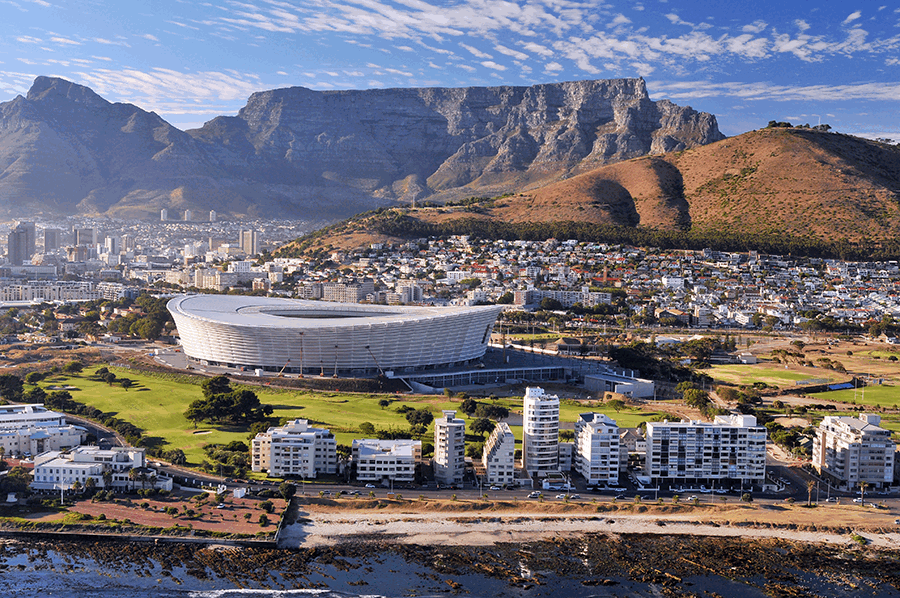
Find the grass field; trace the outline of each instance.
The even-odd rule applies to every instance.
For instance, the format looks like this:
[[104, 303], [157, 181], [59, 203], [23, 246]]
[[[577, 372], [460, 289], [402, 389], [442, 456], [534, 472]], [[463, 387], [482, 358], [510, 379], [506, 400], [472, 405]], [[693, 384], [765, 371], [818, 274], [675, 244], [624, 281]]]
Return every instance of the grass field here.
[[[53, 376], [40, 383], [48, 393], [56, 386], [73, 386], [70, 392], [75, 400], [112, 414], [141, 428], [146, 437], [159, 439], [163, 450], [182, 448], [190, 465], [197, 465], [206, 458], [202, 448], [208, 444], [226, 444], [234, 440], [249, 442], [248, 431], [245, 427], [215, 426], [202, 423], [196, 427], [182, 415], [189, 403], [201, 397], [200, 378], [192, 381], [177, 377], [142, 373], [136, 370], [109, 368], [119, 378], [130, 378], [135, 384], [127, 391], [118, 384], [109, 385], [104, 382], [89, 379], [94, 370], [87, 370], [80, 376]], [[273, 416], [279, 420], [301, 418], [309, 420], [312, 425], [330, 429], [340, 444], [351, 444], [353, 439], [365, 437], [358, 429], [363, 422], [370, 422], [378, 429], [408, 429], [409, 425], [403, 414], [396, 412], [399, 407], [427, 408], [438, 418], [443, 410], [458, 410], [457, 416], [467, 421], [467, 427], [472, 420], [459, 411], [460, 399], [449, 399], [443, 395], [385, 395], [300, 391], [251, 387], [258, 395], [261, 402], [274, 405]], [[620, 427], [633, 427], [658, 413], [625, 408], [619, 413], [603, 406], [591, 407], [564, 400], [559, 411], [562, 424], [574, 422], [580, 413], [591, 411], [603, 412], [618, 422]], [[513, 424], [521, 421], [522, 401], [521, 397], [497, 398], [495, 404], [508, 408]], [[510, 425], [518, 441], [522, 436], [522, 425]], [[433, 436], [433, 423], [423, 439], [427, 443]], [[385, 408], [379, 407], [379, 401], [386, 398], [392, 403]]]
[[890, 384], [869, 385], [864, 389], [851, 389], [818, 393], [811, 395], [824, 400], [862, 405], [895, 406], [900, 405], [900, 388]]
[[[799, 381], [817, 379], [839, 380], [839, 374], [825, 369], [817, 370], [814, 375], [806, 372], [796, 370], [791, 367], [775, 366], [768, 364], [730, 364], [728, 365], [715, 365], [707, 371], [713, 378], [740, 385], [749, 385], [760, 382], [775, 386], [789, 385]], [[847, 377], [840, 376], [841, 380]]]

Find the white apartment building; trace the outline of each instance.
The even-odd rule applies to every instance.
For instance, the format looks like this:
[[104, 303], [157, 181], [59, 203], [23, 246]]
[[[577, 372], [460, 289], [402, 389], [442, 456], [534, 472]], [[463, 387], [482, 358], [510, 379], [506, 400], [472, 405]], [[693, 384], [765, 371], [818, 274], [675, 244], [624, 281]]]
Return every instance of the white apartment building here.
[[581, 413], [575, 423], [574, 469], [585, 478], [588, 484], [592, 485], [603, 484], [614, 486], [618, 484], [620, 464], [620, 443], [619, 428], [616, 422], [603, 413]]
[[53, 425], [47, 426], [30, 426], [11, 428], [0, 424], [0, 445], [3, 449], [5, 455], [37, 455], [47, 451], [58, 451], [72, 448], [81, 444], [87, 438], [87, 430], [81, 427], [72, 425], [57, 426]]
[[336, 441], [329, 429], [310, 427], [307, 420], [296, 419], [282, 426], [269, 428], [266, 432], [257, 434], [251, 441], [251, 457], [252, 471], [257, 472], [267, 471], [270, 477], [287, 477], [316, 478], [318, 473], [334, 474], [338, 472]]
[[[110, 449], [101, 449], [91, 446], [79, 446], [67, 451], [49, 451], [35, 457], [35, 461], [31, 488], [35, 490], [50, 490], [71, 489], [76, 480], [83, 487], [89, 478], [93, 478], [97, 488], [113, 488], [126, 490], [142, 487], [152, 487], [170, 491], [174, 485], [172, 479], [152, 469], [146, 468], [145, 449], [129, 447], [114, 447]], [[144, 481], [130, 479], [129, 472], [132, 468], [138, 470], [144, 477]], [[104, 478], [105, 470], [110, 479], [108, 487]]]
[[515, 475], [515, 438], [508, 424], [500, 421], [496, 426], [485, 443], [482, 458], [482, 463], [485, 469], [486, 483], [490, 485], [510, 485], [514, 483]]
[[62, 426], [66, 425], [65, 415], [61, 413], [49, 410], [41, 404], [19, 404], [17, 405], [0, 405], [0, 428], [23, 428], [31, 426]]
[[880, 415], [862, 413], [858, 418], [848, 417], [826, 416], [818, 427], [813, 444], [812, 463], [819, 473], [836, 484], [851, 490], [858, 487], [863, 482], [874, 488], [880, 488], [891, 485], [893, 480], [896, 444], [891, 440], [891, 431], [879, 427]]
[[373, 482], [384, 483], [392, 480], [396, 482], [413, 482], [415, 478], [415, 472], [416, 464], [421, 461], [421, 441], [402, 440], [354, 439], [352, 445], [352, 458], [356, 466], [357, 480], [361, 482]]
[[748, 415], [732, 415], [728, 416], [716, 416], [713, 422], [690, 421], [672, 422], [648, 422], [647, 427], [647, 451], [645, 459], [645, 470], [654, 481], [664, 483], [734, 483], [761, 484], [765, 478], [766, 428], [756, 425], [756, 417]]
[[544, 477], [548, 472], [559, 472], [559, 400], [557, 396], [546, 394], [542, 388], [536, 387], [527, 387], [524, 399], [523, 439], [523, 467], [531, 477]]
[[433, 465], [435, 481], [442, 484], [457, 484], [462, 483], [465, 466], [465, 423], [463, 419], [456, 418], [456, 410], [444, 410], [442, 418], [436, 419], [434, 423], [434, 452]]

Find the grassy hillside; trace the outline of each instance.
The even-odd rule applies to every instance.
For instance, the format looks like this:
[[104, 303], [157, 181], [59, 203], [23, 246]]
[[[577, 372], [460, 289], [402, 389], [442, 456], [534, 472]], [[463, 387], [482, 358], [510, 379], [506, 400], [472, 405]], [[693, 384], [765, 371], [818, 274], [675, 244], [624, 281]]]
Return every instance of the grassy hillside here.
[[538, 238], [542, 235], [589, 240], [668, 246], [744, 249], [853, 258], [898, 257], [900, 246], [894, 241], [900, 225], [900, 148], [852, 136], [797, 128], [773, 128], [759, 130], [682, 152], [640, 158], [596, 169], [531, 192], [446, 205], [365, 214], [303, 239], [282, 251], [286, 254], [329, 246], [347, 249], [371, 243], [442, 234], [476, 233], [483, 236]]

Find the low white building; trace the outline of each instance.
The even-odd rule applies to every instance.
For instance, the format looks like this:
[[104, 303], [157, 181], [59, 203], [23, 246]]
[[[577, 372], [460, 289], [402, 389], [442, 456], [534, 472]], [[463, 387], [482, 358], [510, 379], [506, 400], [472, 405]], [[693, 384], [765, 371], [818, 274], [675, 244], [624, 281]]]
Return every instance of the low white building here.
[[617, 423], [606, 415], [601, 413], [581, 413], [575, 424], [575, 437], [574, 468], [590, 485], [605, 484], [614, 486], [618, 484], [620, 464], [620, 444], [619, 429]]
[[307, 420], [297, 419], [287, 423], [283, 426], [270, 428], [265, 432], [257, 434], [251, 441], [251, 455], [252, 471], [257, 472], [267, 471], [270, 477], [289, 477], [316, 478], [318, 473], [334, 474], [338, 472], [338, 466], [335, 437], [328, 429], [310, 427]]
[[31, 425], [26, 427], [12, 428], [0, 426], [0, 445], [3, 449], [5, 455], [37, 455], [47, 451], [58, 451], [72, 448], [80, 445], [87, 438], [87, 430], [81, 427], [73, 425]]
[[51, 450], [63, 450], [82, 444], [88, 433], [84, 428], [66, 424], [65, 414], [49, 410], [40, 404], [25, 404], [23, 405], [0, 405], [0, 445], [6, 455], [38, 454]]
[[862, 413], [858, 418], [848, 417], [826, 416], [817, 428], [812, 451], [812, 464], [822, 475], [834, 483], [850, 490], [857, 489], [863, 482], [874, 488], [880, 488], [892, 485], [896, 447], [889, 430], [880, 427], [880, 415]]
[[462, 484], [465, 467], [465, 421], [456, 417], [456, 411], [450, 410], [444, 410], [442, 418], [435, 419], [434, 426], [434, 450], [433, 467], [435, 480], [442, 484]]
[[414, 482], [416, 466], [421, 460], [421, 441], [407, 440], [403, 439], [398, 440], [356, 439], [352, 442], [352, 459], [356, 466], [357, 480], [363, 482], [374, 482], [383, 483], [392, 480], [396, 482]]
[[485, 469], [486, 483], [490, 485], [512, 485], [515, 478], [515, 438], [508, 424], [500, 421], [496, 426], [485, 443], [482, 458], [482, 463]]
[[[83, 487], [91, 477], [98, 489], [111, 488], [121, 490], [129, 490], [141, 487], [151, 487], [164, 490], [171, 490], [173, 486], [172, 479], [146, 466], [145, 452], [144, 448], [122, 447], [103, 449], [92, 446], [80, 446], [67, 451], [48, 451], [35, 457], [31, 488], [35, 490], [50, 490], [71, 489], [76, 481]], [[132, 480], [129, 470], [134, 470], [139, 474]]]

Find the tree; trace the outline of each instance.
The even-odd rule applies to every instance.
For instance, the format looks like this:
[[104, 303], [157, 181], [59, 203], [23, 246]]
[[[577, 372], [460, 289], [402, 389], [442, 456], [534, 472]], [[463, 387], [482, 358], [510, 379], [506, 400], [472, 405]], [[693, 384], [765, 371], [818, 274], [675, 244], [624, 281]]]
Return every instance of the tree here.
[[462, 401], [460, 405], [460, 410], [467, 415], [472, 416], [475, 412], [478, 407], [478, 403], [470, 397]]
[[112, 372], [107, 371], [103, 376], [102, 378], [107, 384], [111, 386], [116, 380], [116, 375]]
[[134, 382], [133, 380], [126, 378], [122, 378], [120, 381], [120, 385], [127, 391], [132, 385], [133, 387]]
[[35, 385], [42, 380], [45, 376], [45, 374], [38, 372], [29, 372], [25, 378], [25, 382], [32, 385]]
[[382, 410], [389, 406], [392, 402], [388, 399], [384, 398], [380, 399], [378, 403]]
[[209, 398], [215, 395], [226, 394], [232, 391], [228, 377], [223, 375], [218, 375], [204, 381], [201, 385], [201, 387], [204, 397]]
[[375, 429], [374, 425], [370, 422], [362, 422], [359, 426], [360, 432], [367, 435], [367, 436], [371, 436], [375, 434]]
[[606, 403], [607, 406], [615, 410], [617, 413], [627, 406], [624, 401], [620, 399], [612, 399]]
[[91, 493], [97, 488], [97, 482], [96, 478], [92, 477], [87, 477], [84, 484], [85, 490]]
[[480, 434], [483, 439], [485, 433], [491, 433], [495, 427], [495, 424], [490, 420], [486, 418], [480, 418], [473, 421], [470, 428], [474, 434], [475, 433]]
[[430, 410], [425, 408], [411, 410], [406, 413], [406, 418], [410, 425], [414, 425], [419, 424], [427, 426], [433, 421], [434, 417]]
[[131, 483], [131, 491], [135, 490], [134, 489], [134, 484], [139, 478], [139, 471], [135, 468], [133, 468], [128, 471], [128, 478]]
[[808, 494], [808, 499], [807, 506], [811, 506], [811, 499], [813, 491], [816, 486], [816, 482], [813, 480], [808, 480], [806, 483]]
[[289, 482], [283, 482], [279, 487], [279, 492], [285, 501], [290, 501], [292, 497], [296, 494], [296, 486]]
[[63, 367], [62, 371], [67, 374], [76, 375], [82, 372], [84, 368], [84, 364], [82, 362], [75, 360], [66, 363]]
[[182, 449], [176, 448], [165, 453], [164, 458], [174, 465], [184, 465], [186, 462], [186, 456]]

